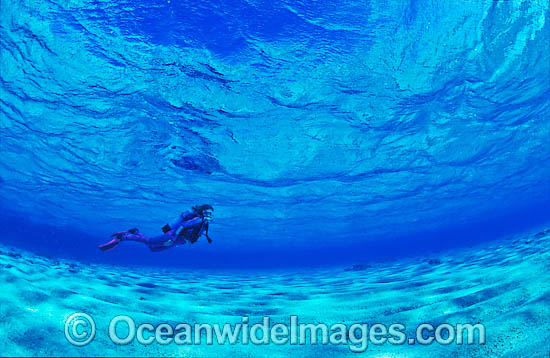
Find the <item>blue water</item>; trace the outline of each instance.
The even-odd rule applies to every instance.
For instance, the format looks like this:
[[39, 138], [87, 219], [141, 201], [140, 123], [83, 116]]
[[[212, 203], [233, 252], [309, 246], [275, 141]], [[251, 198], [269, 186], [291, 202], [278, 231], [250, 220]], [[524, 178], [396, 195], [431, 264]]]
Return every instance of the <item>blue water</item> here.
[[[244, 338], [231, 345], [117, 344], [107, 334], [111, 318], [126, 314], [140, 324], [210, 323], [261, 322], [266, 316], [281, 324], [295, 314], [302, 322], [330, 324], [404, 324], [408, 339], [405, 345], [371, 345], [358, 356], [416, 358], [480, 357], [545, 358], [550, 350], [550, 136], [550, 0], [333, 1], [155, 0], [0, 0], [0, 355], [17, 356], [337, 357], [354, 357], [351, 330], [348, 344], [244, 344]], [[123, 242], [109, 253], [98, 250], [111, 233], [136, 227], [147, 236], [161, 235], [161, 228], [193, 205], [210, 204], [216, 209], [208, 232], [212, 238], [154, 253], [140, 242]], [[425, 322], [433, 324], [482, 324], [487, 330], [487, 344], [420, 345], [414, 328]], [[67, 333], [75, 313], [87, 313], [97, 325], [97, 333], [87, 345], [72, 345]]]
[[[43, 254], [91, 261], [140, 264], [225, 267], [324, 265], [410, 255], [494, 239], [550, 223], [550, 30], [548, 1], [382, 1], [378, 2], [153, 1], [1, 1], [1, 104], [0, 217], [2, 242]], [[152, 255], [144, 245], [129, 243], [105, 255], [96, 248], [110, 233], [136, 226], [147, 235], [157, 235], [165, 223], [194, 204], [211, 203], [216, 210], [210, 233], [215, 242], [209, 246], [203, 238], [195, 245]]]

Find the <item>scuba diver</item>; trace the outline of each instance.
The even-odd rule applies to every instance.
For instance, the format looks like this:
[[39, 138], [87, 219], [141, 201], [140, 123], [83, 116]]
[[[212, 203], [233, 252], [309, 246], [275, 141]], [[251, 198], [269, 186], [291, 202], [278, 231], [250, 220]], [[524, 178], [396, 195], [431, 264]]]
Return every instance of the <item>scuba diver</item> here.
[[[144, 243], [154, 252], [164, 250], [179, 245], [183, 245], [188, 241], [192, 244], [196, 242], [200, 236], [204, 233], [209, 243], [213, 243], [208, 234], [209, 223], [212, 219], [212, 213], [214, 209], [211, 205], [205, 204], [206, 205], [194, 206], [191, 210], [182, 213], [171, 222], [162, 227], [163, 235], [150, 238], [141, 234], [137, 228], [130, 229], [112, 234], [113, 240], [99, 246], [100, 251], [108, 251], [113, 249], [123, 241], [135, 241]], [[182, 229], [177, 233], [180, 228]]]

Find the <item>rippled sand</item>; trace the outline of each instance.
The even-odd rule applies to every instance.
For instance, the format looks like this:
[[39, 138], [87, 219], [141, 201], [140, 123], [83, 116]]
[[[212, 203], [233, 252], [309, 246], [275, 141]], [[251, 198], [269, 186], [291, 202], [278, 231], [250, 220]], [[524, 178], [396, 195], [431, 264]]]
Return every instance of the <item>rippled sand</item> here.
[[[407, 325], [406, 335], [414, 337], [414, 328], [421, 323], [483, 323], [486, 327], [488, 342], [484, 345], [407, 345], [399, 346], [370, 344], [362, 357], [548, 357], [550, 350], [550, 256], [549, 252], [550, 230], [528, 236], [521, 236], [462, 251], [439, 256], [405, 260], [389, 264], [357, 265], [353, 267], [298, 272], [224, 273], [217, 272], [112, 267], [45, 258], [7, 247], [0, 247], [0, 279], [2, 283], [0, 298], [0, 354], [23, 356], [98, 356], [166, 356], [211, 357], [215, 356], [286, 357], [290, 354], [301, 357], [359, 356], [350, 351], [347, 345], [211, 345], [142, 345], [135, 343], [124, 346], [116, 345], [109, 340], [107, 329], [110, 320], [117, 315], [129, 315], [138, 323], [239, 323], [242, 315], [250, 317], [251, 324], [260, 321], [264, 315], [270, 316], [273, 323], [287, 323], [290, 315], [297, 315], [302, 323], [402, 323]], [[64, 334], [64, 321], [74, 312], [86, 312], [94, 318], [98, 329], [94, 341], [85, 347], [75, 347], [68, 343]]]

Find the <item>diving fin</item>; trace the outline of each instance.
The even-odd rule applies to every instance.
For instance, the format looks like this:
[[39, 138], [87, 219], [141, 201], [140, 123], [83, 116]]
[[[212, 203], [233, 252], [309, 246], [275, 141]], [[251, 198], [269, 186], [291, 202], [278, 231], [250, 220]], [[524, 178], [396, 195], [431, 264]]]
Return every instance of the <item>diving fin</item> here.
[[121, 241], [119, 238], [115, 238], [107, 243], [100, 245], [99, 248], [102, 251], [109, 251], [115, 248]]
[[139, 232], [138, 228], [133, 228], [131, 229], [114, 233], [110, 235], [110, 237], [114, 237], [119, 239], [123, 239], [125, 238], [125, 234], [135, 234], [139, 233]]
[[112, 240], [106, 243], [99, 246], [100, 251], [109, 251], [113, 249], [122, 241], [126, 239], [126, 235], [128, 234], [132, 234], [134, 235], [139, 233], [139, 230], [137, 228], [133, 228], [128, 230], [114, 233], [110, 235], [110, 237], [114, 237]]

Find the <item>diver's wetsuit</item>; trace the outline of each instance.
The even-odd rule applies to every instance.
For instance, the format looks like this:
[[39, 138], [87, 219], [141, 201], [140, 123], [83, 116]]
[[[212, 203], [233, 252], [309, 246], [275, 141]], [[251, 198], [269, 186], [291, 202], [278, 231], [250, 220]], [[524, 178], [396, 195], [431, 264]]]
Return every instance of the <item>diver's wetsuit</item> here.
[[[148, 239], [146, 243], [151, 250], [152, 251], [159, 251], [178, 245], [185, 244], [186, 240], [192, 243], [196, 242], [203, 232], [207, 229], [208, 223], [203, 220], [196, 212], [193, 211], [189, 212], [183, 213], [171, 223], [164, 226], [162, 229], [165, 234], [160, 236]], [[176, 235], [175, 234], [181, 226], [180, 232]]]
[[[108, 251], [116, 247], [122, 241], [128, 240], [132, 241], [143, 242], [149, 247], [151, 251], [159, 251], [183, 244], [187, 241], [191, 243], [196, 242], [203, 232], [208, 231], [208, 222], [204, 220], [196, 211], [192, 210], [183, 213], [161, 229], [165, 234], [151, 238], [147, 237], [137, 231], [117, 233], [114, 239], [107, 243], [100, 246], [101, 251]], [[176, 234], [179, 228], [181, 228], [180, 232]]]

